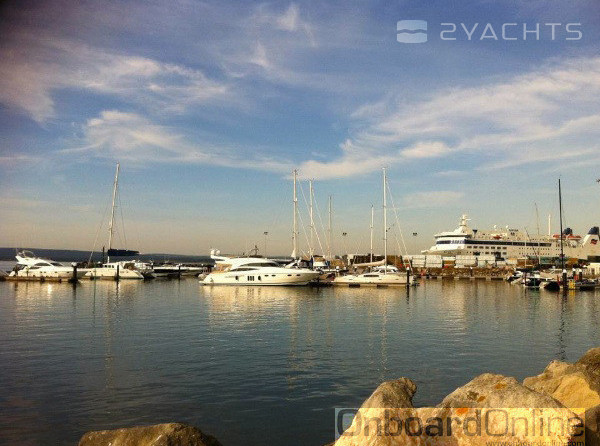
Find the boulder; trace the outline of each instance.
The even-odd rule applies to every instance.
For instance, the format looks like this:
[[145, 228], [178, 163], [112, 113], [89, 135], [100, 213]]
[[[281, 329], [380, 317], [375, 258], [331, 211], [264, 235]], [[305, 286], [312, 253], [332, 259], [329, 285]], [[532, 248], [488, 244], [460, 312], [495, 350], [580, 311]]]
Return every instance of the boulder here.
[[515, 378], [506, 376], [486, 373], [478, 376], [465, 385], [457, 389], [446, 397], [437, 407], [456, 408], [561, 408], [564, 406], [550, 396], [536, 392], [520, 384]]
[[585, 443], [586, 446], [600, 446], [600, 405], [599, 405], [589, 409], [585, 411], [585, 426], [586, 430]]
[[213, 437], [203, 433], [198, 429], [192, 426], [180, 423], [167, 423], [155, 425], [118, 429], [114, 430], [94, 431], [85, 433], [79, 441], [79, 446], [222, 446], [220, 442]]
[[[352, 424], [336, 442], [334, 446], [384, 446], [459, 445], [488, 446], [492, 444], [566, 444], [570, 440], [583, 440], [583, 429], [575, 414], [548, 395], [541, 394], [525, 387], [513, 378], [500, 375], [483, 374], [448, 395], [437, 407], [412, 408], [412, 400], [416, 387], [412, 381], [405, 379], [384, 383], [367, 399], [356, 415]], [[558, 420], [550, 431], [539, 427], [541, 418]], [[403, 405], [395, 406], [396, 401]]]
[[384, 382], [378, 386], [368, 399], [363, 402], [360, 409], [377, 408], [413, 408], [412, 400], [417, 388], [416, 384], [410, 379], [402, 377], [400, 379]]
[[522, 383], [527, 387], [538, 392], [551, 396], [567, 407], [573, 408], [575, 412], [582, 414], [587, 410], [600, 404], [600, 348], [595, 348], [590, 350], [574, 364], [557, 361], [552, 361], [546, 368], [542, 374], [527, 378]]

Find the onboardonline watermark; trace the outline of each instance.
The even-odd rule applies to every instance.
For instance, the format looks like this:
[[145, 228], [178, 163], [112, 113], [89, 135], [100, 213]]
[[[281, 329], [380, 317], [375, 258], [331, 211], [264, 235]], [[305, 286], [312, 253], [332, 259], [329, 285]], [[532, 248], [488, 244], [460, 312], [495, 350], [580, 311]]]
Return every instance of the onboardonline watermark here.
[[[485, 437], [490, 439], [490, 446], [583, 446], [585, 442], [585, 424], [583, 418], [578, 415], [583, 409], [563, 408], [386, 408], [377, 409], [335, 408], [335, 439], [342, 437], [394, 437], [417, 444], [430, 438], [443, 443], [446, 438], [450, 444], [458, 437]], [[566, 441], [557, 441], [562, 438]]]

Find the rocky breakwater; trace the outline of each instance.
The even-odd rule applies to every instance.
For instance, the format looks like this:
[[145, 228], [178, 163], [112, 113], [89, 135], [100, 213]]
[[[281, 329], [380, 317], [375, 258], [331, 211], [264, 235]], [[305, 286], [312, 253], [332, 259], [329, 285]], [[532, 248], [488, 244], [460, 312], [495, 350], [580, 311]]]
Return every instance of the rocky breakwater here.
[[415, 383], [407, 378], [382, 383], [364, 403], [354, 417], [352, 423], [335, 442], [335, 446], [448, 445], [509, 446], [600, 446], [600, 347], [589, 351], [574, 364], [552, 361], [541, 375], [528, 378], [521, 384], [515, 378], [492, 374], [482, 374], [450, 394], [434, 407], [414, 408], [412, 402], [417, 387]]

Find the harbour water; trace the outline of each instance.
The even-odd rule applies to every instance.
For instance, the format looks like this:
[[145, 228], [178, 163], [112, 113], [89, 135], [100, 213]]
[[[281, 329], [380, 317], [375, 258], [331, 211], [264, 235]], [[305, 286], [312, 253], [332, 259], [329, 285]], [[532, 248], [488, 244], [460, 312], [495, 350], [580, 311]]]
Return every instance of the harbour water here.
[[334, 407], [357, 407], [381, 381], [406, 376], [418, 383], [415, 405], [437, 404], [445, 395], [482, 372], [493, 372], [522, 378], [540, 373], [551, 359], [575, 360], [589, 348], [600, 345], [600, 292], [562, 295], [525, 289], [502, 282], [427, 280], [414, 289], [380, 289], [248, 287], [201, 287], [196, 279], [176, 281], [130, 282], [84, 281], [75, 286], [53, 283], [0, 283], [0, 444], [41, 445], [75, 444], [85, 431], [173, 421], [188, 422], [217, 437], [224, 445], [321, 445], [333, 441]]

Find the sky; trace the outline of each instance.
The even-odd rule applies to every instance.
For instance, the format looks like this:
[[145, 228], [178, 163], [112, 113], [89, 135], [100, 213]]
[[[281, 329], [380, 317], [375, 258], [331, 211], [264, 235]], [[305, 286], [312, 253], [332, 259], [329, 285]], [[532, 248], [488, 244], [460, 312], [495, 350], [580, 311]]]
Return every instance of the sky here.
[[[546, 233], [550, 213], [553, 233], [558, 230], [558, 177], [562, 182], [566, 224], [581, 234], [600, 222], [600, 29], [600, 5], [594, 0], [491, 0], [307, 1], [261, 2], [239, 1], [78, 1], [4, 1], [0, 7], [0, 246], [97, 250], [108, 243], [107, 225], [115, 167], [120, 161], [116, 245], [149, 253], [207, 254], [212, 247], [231, 253], [246, 252], [255, 245], [272, 256], [291, 253], [292, 215], [292, 169], [299, 171], [300, 247], [307, 252], [308, 179], [314, 180], [318, 237], [317, 252], [327, 252], [328, 196], [333, 198], [333, 252], [368, 252], [372, 204], [375, 210], [375, 251], [382, 251], [382, 167], [387, 167], [390, 196], [388, 213], [390, 253], [429, 248], [436, 232], [455, 228], [462, 213], [468, 213], [476, 229], [507, 225]], [[427, 21], [426, 43], [405, 42], [420, 32], [404, 32], [399, 20]]]

